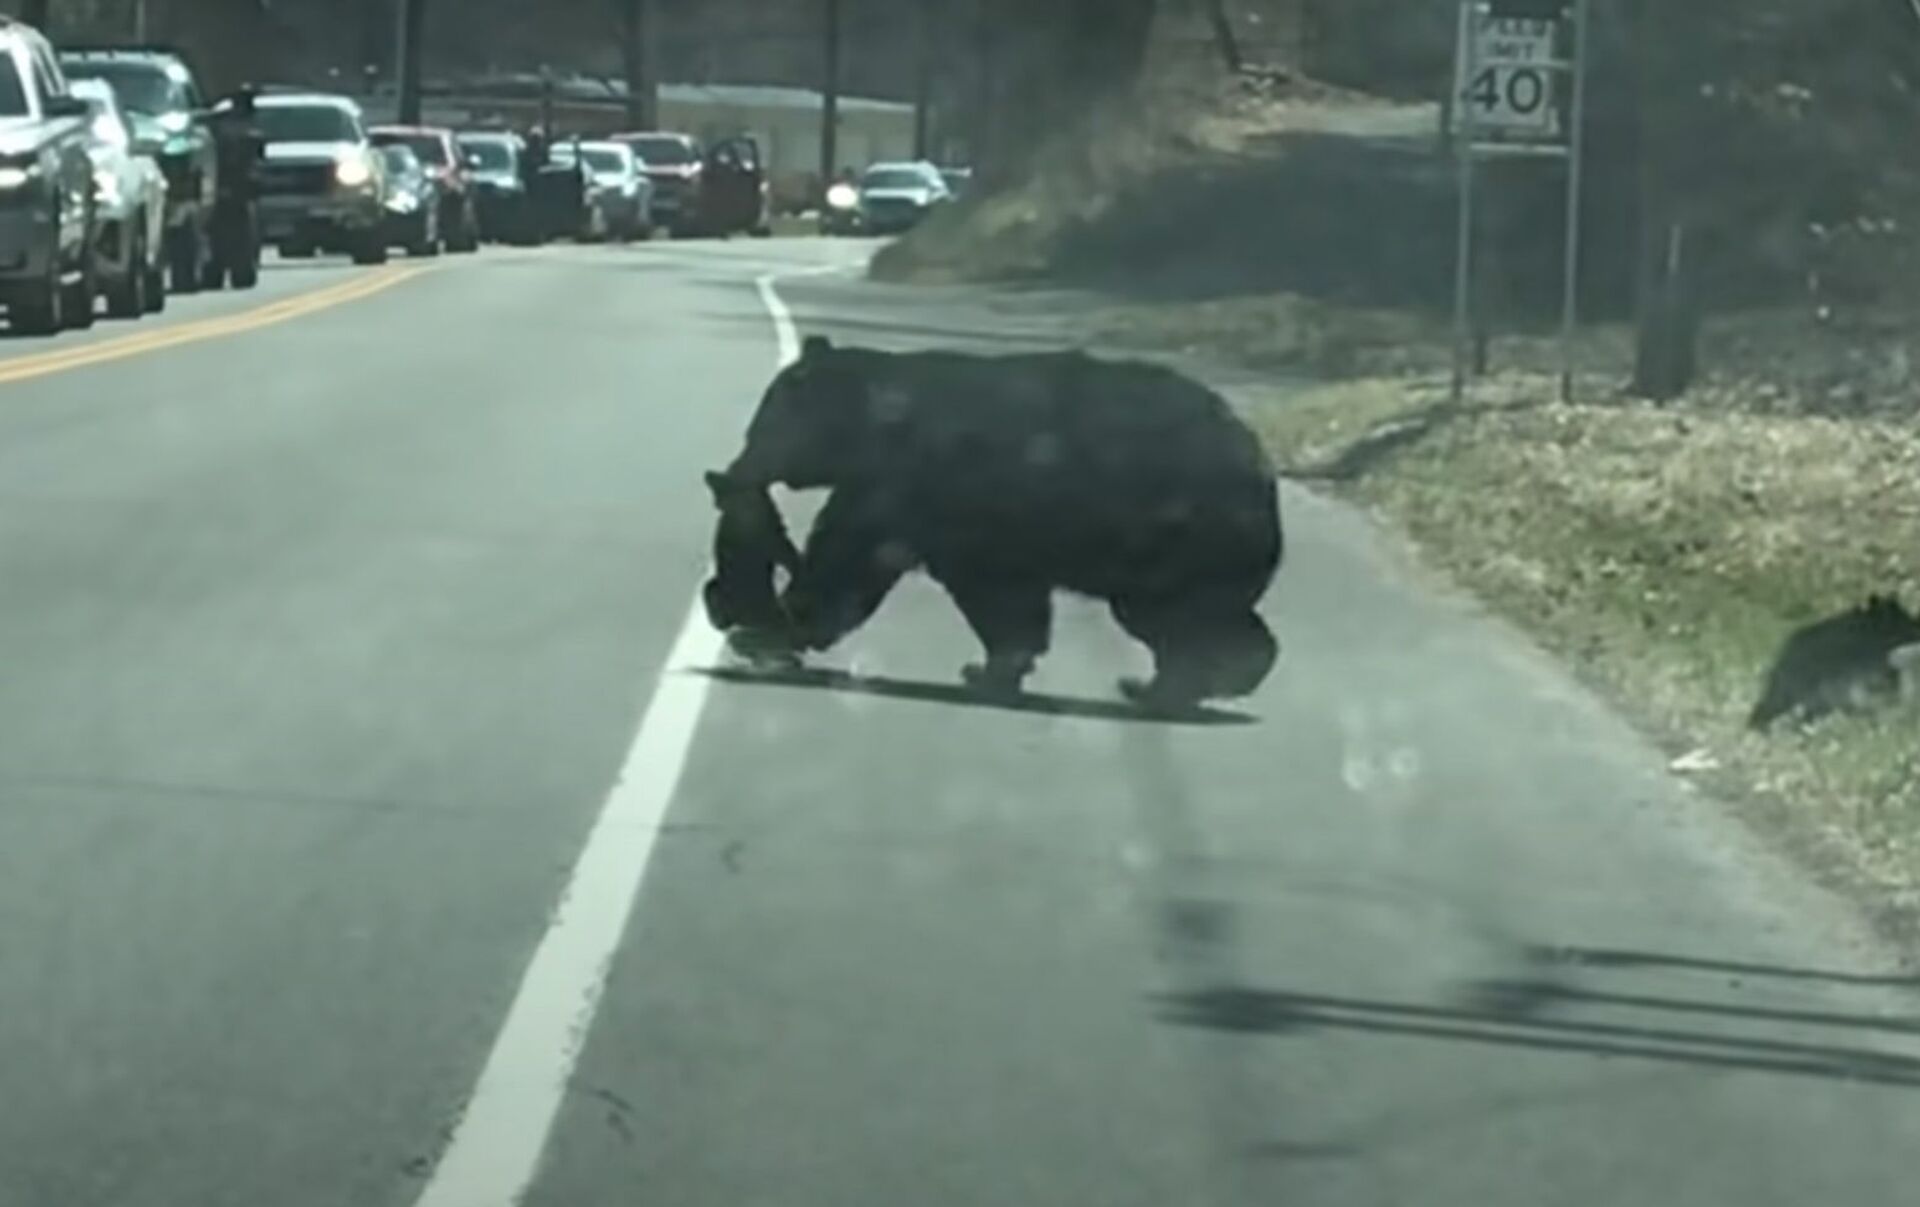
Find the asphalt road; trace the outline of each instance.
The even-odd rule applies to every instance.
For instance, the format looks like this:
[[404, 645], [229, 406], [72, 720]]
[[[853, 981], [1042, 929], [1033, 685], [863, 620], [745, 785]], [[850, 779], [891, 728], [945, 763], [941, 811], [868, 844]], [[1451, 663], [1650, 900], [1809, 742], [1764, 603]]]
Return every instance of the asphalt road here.
[[[1912, 1203], [1920, 1104], [1920, 996], [1844, 905], [1806, 884], [1542, 657], [1429, 578], [1344, 509], [1289, 493], [1290, 561], [1269, 604], [1286, 653], [1266, 691], [1210, 724], [1146, 724], [1113, 706], [1112, 680], [1143, 662], [1096, 608], [1067, 605], [1032, 709], [982, 706], [950, 688], [972, 643], [936, 589], [912, 582], [830, 662], [860, 676], [767, 684], [730, 679], [687, 613], [705, 564], [709, 509], [698, 471], [725, 461], [781, 346], [756, 279], [850, 260], [852, 244], [782, 241], [506, 252], [370, 277], [338, 266], [275, 267], [261, 294], [179, 303], [164, 320], [48, 342], [0, 341], [0, 1205], [486, 1207], [523, 1190], [537, 1207], [1249, 1204], [1641, 1207]], [[776, 286], [803, 329], [886, 346], [1017, 346], [1071, 339], [1057, 299], [880, 287], [828, 274]]]

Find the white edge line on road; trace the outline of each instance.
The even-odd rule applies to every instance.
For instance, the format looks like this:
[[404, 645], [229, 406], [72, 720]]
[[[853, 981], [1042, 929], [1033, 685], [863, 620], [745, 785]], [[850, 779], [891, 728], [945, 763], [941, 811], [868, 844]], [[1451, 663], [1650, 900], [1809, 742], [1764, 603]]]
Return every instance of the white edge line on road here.
[[[514, 1207], [531, 1185], [597, 1010], [614, 953], [622, 937], [692, 743], [711, 679], [686, 671], [712, 665], [724, 645], [696, 597], [659, 678], [619, 774], [589, 834], [460, 1119], [415, 1207]], [[775, 291], [775, 274], [757, 277], [758, 292], [775, 326], [780, 366], [797, 358], [800, 344], [790, 311]], [[783, 276], [819, 275], [844, 270], [838, 265], [779, 274]]]

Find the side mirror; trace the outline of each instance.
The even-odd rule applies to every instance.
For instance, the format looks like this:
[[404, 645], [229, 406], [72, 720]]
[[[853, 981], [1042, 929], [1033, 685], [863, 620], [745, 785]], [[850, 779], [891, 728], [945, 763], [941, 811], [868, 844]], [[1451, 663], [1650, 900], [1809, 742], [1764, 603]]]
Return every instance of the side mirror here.
[[65, 95], [49, 97], [45, 103], [46, 117], [59, 119], [87, 117], [91, 111], [86, 101], [78, 97]]

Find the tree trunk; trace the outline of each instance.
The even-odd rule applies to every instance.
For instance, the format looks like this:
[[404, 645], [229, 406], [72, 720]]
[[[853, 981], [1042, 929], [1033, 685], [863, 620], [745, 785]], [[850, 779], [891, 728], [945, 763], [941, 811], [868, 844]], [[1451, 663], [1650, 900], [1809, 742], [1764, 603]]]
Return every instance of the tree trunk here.
[[397, 84], [397, 117], [404, 124], [417, 124], [421, 121], [422, 99], [423, 45], [426, 0], [400, 0], [401, 13], [398, 25]]
[[1644, 216], [1639, 321], [1632, 392], [1639, 397], [1662, 402], [1678, 398], [1691, 386], [1697, 367], [1698, 312], [1689, 282], [1690, 268], [1686, 227], [1663, 208]]
[[822, 0], [824, 46], [821, 113], [820, 122], [820, 189], [825, 190], [838, 173], [838, 124], [841, 42], [841, 0]]
[[1633, 394], [1662, 402], [1682, 395], [1692, 383], [1697, 361], [1697, 337], [1700, 321], [1689, 282], [1692, 266], [1679, 182], [1681, 157], [1687, 154], [1688, 101], [1667, 48], [1668, 38], [1653, 18], [1664, 8], [1644, 0], [1636, 0], [1631, 10], [1639, 168], [1637, 322]]
[[1213, 32], [1214, 41], [1228, 70], [1237, 73], [1244, 68], [1243, 54], [1224, 0], [1207, 0], [1207, 16]]
[[621, 0], [621, 42], [626, 84], [626, 114], [629, 125], [637, 129], [652, 129], [656, 127], [657, 97], [651, 42], [654, 26], [649, 10], [652, 0]]
[[916, 47], [913, 144], [915, 159], [927, 159], [930, 155], [930, 128], [934, 67], [934, 40], [930, 19], [923, 17], [915, 35]]

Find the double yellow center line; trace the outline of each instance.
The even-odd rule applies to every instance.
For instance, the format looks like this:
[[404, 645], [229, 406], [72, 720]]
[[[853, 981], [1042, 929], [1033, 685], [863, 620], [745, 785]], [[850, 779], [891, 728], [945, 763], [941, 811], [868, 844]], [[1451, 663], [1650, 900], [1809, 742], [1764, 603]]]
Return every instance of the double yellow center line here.
[[342, 282], [238, 313], [158, 327], [148, 331], [52, 351], [0, 360], [0, 385], [149, 353], [171, 347], [234, 335], [273, 325], [374, 295], [430, 270], [427, 266], [399, 266], [366, 272]]

